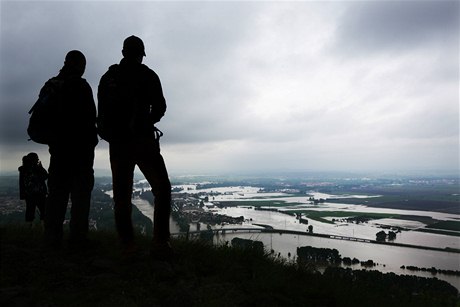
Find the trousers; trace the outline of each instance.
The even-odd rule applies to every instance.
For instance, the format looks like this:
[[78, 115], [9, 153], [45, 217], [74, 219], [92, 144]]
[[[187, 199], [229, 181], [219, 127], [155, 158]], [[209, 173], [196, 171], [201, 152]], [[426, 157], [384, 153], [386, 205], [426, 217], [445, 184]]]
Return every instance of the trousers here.
[[170, 237], [169, 225], [169, 221], [171, 209], [171, 186], [164, 160], [160, 152], [159, 141], [154, 139], [147, 138], [121, 142], [111, 142], [109, 148], [113, 185], [114, 212], [116, 228], [122, 244], [130, 244], [133, 240], [132, 207], [133, 177], [136, 164], [150, 185], [154, 196], [153, 236], [153, 240], [161, 243], [169, 241]]
[[46, 204], [45, 227], [45, 238], [56, 242], [57, 243], [62, 240], [63, 232], [63, 224], [66, 215], [69, 199], [71, 200], [70, 221], [70, 239], [85, 239], [88, 231], [88, 223], [92, 190], [94, 185], [94, 172], [93, 168], [94, 158], [94, 146], [80, 147], [62, 147], [50, 146], [50, 159], [48, 184], [49, 192]]
[[35, 218], [35, 212], [38, 207], [40, 220], [44, 220], [45, 214], [46, 195], [44, 194], [37, 194], [29, 196], [25, 197], [26, 206], [25, 221], [28, 222], [32, 222]]

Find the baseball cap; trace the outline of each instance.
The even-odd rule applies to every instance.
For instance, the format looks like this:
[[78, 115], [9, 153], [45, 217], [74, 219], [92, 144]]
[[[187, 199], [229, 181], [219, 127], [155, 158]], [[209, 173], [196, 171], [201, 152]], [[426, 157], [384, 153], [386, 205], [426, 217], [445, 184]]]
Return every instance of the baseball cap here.
[[133, 35], [125, 39], [123, 45], [123, 51], [127, 53], [146, 56], [143, 42], [140, 38]]

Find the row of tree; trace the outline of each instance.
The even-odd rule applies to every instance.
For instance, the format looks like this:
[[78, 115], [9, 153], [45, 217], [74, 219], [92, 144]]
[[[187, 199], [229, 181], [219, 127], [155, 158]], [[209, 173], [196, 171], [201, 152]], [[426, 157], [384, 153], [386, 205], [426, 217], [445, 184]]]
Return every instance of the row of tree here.
[[365, 267], [371, 267], [377, 265], [373, 260], [361, 261], [356, 258], [350, 259], [352, 258], [346, 257], [342, 258], [338, 250], [336, 249], [322, 248], [318, 248], [310, 246], [306, 246], [302, 247], [297, 247], [297, 260], [299, 263], [314, 262], [324, 263], [331, 264], [338, 264], [342, 263], [345, 265], [351, 265], [360, 264]]
[[384, 231], [382, 230], [383, 231], [379, 231], [376, 235], [376, 241], [383, 242], [384, 242], [387, 240], [392, 241], [396, 239], [396, 233], [392, 231], [389, 231], [388, 234]]
[[401, 266], [401, 269], [406, 269], [412, 271], [418, 271], [429, 272], [433, 274], [437, 274], [438, 273], [448, 275], [460, 276], [460, 271], [456, 270], [448, 270], [438, 269], [434, 267], [428, 268], [420, 268], [416, 266], [403, 266], [405, 265]]

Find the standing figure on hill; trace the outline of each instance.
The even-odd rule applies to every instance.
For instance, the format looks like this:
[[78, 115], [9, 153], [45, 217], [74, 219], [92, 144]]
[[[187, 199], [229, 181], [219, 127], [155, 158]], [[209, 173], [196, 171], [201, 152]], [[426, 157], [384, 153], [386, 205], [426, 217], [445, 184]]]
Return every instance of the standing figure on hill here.
[[45, 100], [48, 107], [49, 124], [51, 127], [47, 142], [50, 154], [49, 177], [48, 181], [49, 193], [46, 205], [45, 228], [45, 244], [51, 247], [60, 247], [63, 239], [63, 223], [65, 219], [69, 198], [71, 200], [69, 244], [80, 246], [87, 242], [88, 223], [91, 194], [94, 183], [94, 173], [93, 169], [94, 155], [94, 149], [98, 142], [96, 126], [96, 109], [91, 87], [82, 76], [86, 67], [86, 58], [80, 51], [74, 50], [67, 53], [64, 64], [58, 75], [50, 79], [40, 91], [39, 99]]
[[154, 208], [152, 256], [160, 258], [169, 258], [172, 253], [170, 242], [169, 222], [171, 206], [171, 186], [165, 164], [161, 154], [159, 140], [162, 134], [154, 125], [162, 118], [166, 110], [166, 105], [159, 77], [155, 72], [142, 63], [145, 53], [143, 41], [139, 37], [131, 36], [125, 39], [122, 52], [123, 58], [120, 63], [112, 65], [106, 73], [101, 78], [98, 89], [98, 127], [99, 135], [109, 143], [110, 160], [113, 180], [113, 187], [114, 209], [116, 227], [124, 253], [132, 253], [135, 249], [133, 228], [131, 215], [132, 209], [131, 197], [132, 193], [134, 171], [136, 164], [142, 172], [152, 188], [155, 199]]
[[26, 201], [26, 206], [25, 221], [32, 226], [32, 224], [35, 218], [35, 212], [38, 208], [40, 221], [44, 222], [46, 197], [48, 192], [47, 189], [46, 181], [48, 177], [48, 172], [43, 168], [38, 156], [36, 153], [32, 152], [22, 158], [22, 166], [18, 167], [19, 173], [19, 185], [20, 199]]

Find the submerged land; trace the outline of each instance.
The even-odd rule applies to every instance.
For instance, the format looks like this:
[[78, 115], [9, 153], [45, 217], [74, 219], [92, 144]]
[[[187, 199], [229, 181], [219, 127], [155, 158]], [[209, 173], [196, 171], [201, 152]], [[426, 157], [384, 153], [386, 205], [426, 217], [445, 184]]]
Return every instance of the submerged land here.
[[[187, 190], [187, 184], [197, 182], [197, 178], [183, 178], [177, 182], [183, 185], [184, 189], [176, 188], [175, 193], [177, 197], [187, 198], [196, 197], [195, 208], [203, 201], [208, 202], [217, 207], [228, 207], [245, 206], [265, 210], [271, 210], [293, 215], [299, 215], [324, 223], [334, 224], [340, 221], [359, 223], [388, 218], [418, 222], [426, 226], [411, 230], [456, 236], [460, 236], [460, 181], [458, 176], [436, 177], [437, 176], [381, 178], [339, 176], [305, 177], [291, 175], [277, 178], [227, 178], [223, 179], [203, 177], [199, 179], [204, 183], [195, 184], [196, 192], [191, 196]], [[260, 189], [255, 196], [232, 200], [220, 196], [226, 192], [218, 192], [219, 188], [233, 187], [248, 186]], [[367, 207], [380, 209], [373, 212], [360, 212], [358, 208], [350, 215], [350, 211], [332, 210], [321, 210], [322, 205], [325, 201], [330, 204], [340, 204], [361, 205]], [[454, 220], [445, 221], [418, 212], [437, 212], [458, 215]], [[385, 213], [385, 209], [397, 209], [407, 211], [403, 214]], [[329, 195], [327, 199], [311, 197], [312, 193]], [[302, 203], [290, 200], [303, 197]], [[189, 206], [194, 201], [189, 201], [185, 203]], [[309, 202], [305, 201], [305, 196], [309, 196]], [[147, 193], [145, 197], [151, 201], [150, 197]], [[184, 206], [184, 201], [179, 204]], [[307, 204], [315, 206], [305, 206]]]

